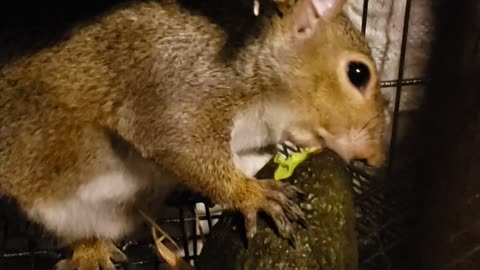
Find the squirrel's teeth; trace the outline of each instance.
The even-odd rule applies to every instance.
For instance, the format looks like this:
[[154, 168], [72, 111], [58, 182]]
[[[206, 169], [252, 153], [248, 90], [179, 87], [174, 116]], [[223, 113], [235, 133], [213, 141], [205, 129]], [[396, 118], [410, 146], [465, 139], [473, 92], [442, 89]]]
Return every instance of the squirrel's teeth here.
[[288, 141], [276, 145], [278, 153], [283, 157], [281, 158], [287, 159], [292, 153], [301, 152], [305, 149], [296, 146], [292, 143]]

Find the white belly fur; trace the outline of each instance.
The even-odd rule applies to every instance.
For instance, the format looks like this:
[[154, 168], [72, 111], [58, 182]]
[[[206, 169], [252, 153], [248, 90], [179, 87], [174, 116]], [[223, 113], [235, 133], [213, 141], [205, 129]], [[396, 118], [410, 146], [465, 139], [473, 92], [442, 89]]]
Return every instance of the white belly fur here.
[[35, 220], [39, 220], [47, 228], [54, 233], [67, 239], [80, 239], [86, 237], [100, 236], [105, 238], [118, 239], [122, 237], [133, 229], [133, 222], [126, 213], [124, 208], [125, 204], [132, 200], [137, 192], [141, 189], [144, 184], [133, 177], [123, 172], [118, 171], [100, 175], [91, 181], [81, 187], [71, 196], [65, 200], [57, 202], [49, 202], [36, 205], [27, 212]]
[[255, 178], [255, 176], [268, 162], [273, 156], [273, 154], [267, 153], [248, 153], [250, 154], [241, 155], [233, 154], [233, 161], [236, 167], [243, 173], [248, 177]]

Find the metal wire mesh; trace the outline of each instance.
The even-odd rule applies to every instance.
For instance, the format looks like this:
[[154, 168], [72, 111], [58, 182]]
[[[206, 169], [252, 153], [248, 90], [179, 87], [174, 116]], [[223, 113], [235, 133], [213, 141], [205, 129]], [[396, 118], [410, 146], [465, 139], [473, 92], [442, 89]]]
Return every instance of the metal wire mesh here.
[[[394, 249], [400, 245], [405, 236], [402, 230], [406, 220], [408, 206], [395, 199], [396, 190], [382, 182], [383, 184], [375, 182], [353, 171], [354, 179], [354, 187], [356, 194], [357, 228], [359, 236], [360, 266], [364, 269], [394, 269], [391, 254]], [[68, 250], [58, 249], [54, 240], [43, 234], [40, 228], [26, 220], [13, 203], [2, 201], [0, 207], [0, 264], [0, 269], [50, 269], [55, 262], [62, 258], [70, 255]], [[184, 258], [193, 263], [199, 254], [199, 249], [197, 242], [200, 236], [195, 221], [194, 204], [202, 200], [198, 197], [193, 197], [189, 199], [174, 202], [167, 216], [157, 220], [158, 224], [170, 234], [175, 241], [183, 247], [184, 253]], [[164, 269], [165, 265], [155, 252], [150, 236], [147, 232], [122, 243], [121, 248], [130, 259], [126, 269]], [[199, 218], [208, 222], [209, 230], [218, 216], [209, 214], [211, 205], [206, 202], [200, 202], [206, 206], [205, 214]], [[149, 228], [145, 226], [138, 231], [149, 232]]]
[[[389, 181], [378, 181], [358, 172], [352, 171], [355, 180], [354, 187], [356, 194], [357, 227], [359, 240], [360, 264], [362, 269], [397, 269], [394, 264], [393, 257], [394, 250], [402, 246], [402, 242], [405, 238], [405, 233], [402, 229], [408, 220], [408, 201], [397, 199], [398, 194], [406, 191], [406, 187], [392, 186]], [[0, 204], [0, 269], [51, 269], [52, 265], [61, 258], [69, 255], [67, 250], [58, 249], [55, 241], [42, 233], [41, 229], [34, 224], [29, 223], [13, 202], [4, 200]], [[167, 218], [158, 219], [158, 224], [171, 234], [172, 238], [183, 247], [183, 254], [186, 259], [193, 263], [199, 254], [199, 248], [197, 244], [199, 233], [195, 223], [194, 204], [199, 202], [200, 198], [195, 196], [187, 198], [184, 197], [173, 203]], [[122, 249], [129, 258], [128, 269], [164, 269], [165, 265], [154, 251], [153, 245], [149, 234], [135, 236], [121, 245]], [[402, 86], [424, 84], [423, 78], [403, 78], [411, 0], [407, 0], [404, 21], [398, 79], [382, 82], [382, 87], [396, 87], [393, 121], [392, 142], [395, 142], [398, 126], [399, 108]], [[218, 217], [210, 213], [210, 204], [201, 201], [205, 206], [205, 214], [199, 218], [206, 221], [210, 229]], [[369, 0], [365, 0], [363, 6], [362, 31], [365, 32], [368, 21], [367, 13]], [[390, 156], [390, 169], [396, 153], [395, 143], [391, 143]], [[393, 172], [389, 171], [389, 177]]]

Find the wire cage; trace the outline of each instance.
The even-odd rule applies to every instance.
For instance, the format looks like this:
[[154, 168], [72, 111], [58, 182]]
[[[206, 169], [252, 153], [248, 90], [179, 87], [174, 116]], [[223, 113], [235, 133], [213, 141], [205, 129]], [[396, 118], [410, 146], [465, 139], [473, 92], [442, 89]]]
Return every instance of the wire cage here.
[[[352, 170], [354, 178], [354, 189], [356, 193], [357, 228], [361, 269], [399, 269], [395, 266], [394, 259], [395, 250], [401, 249], [406, 237], [404, 227], [410, 217], [408, 213], [409, 201], [404, 198], [400, 199], [397, 194], [408, 193], [408, 181], [403, 181], [403, 185], [398, 185], [398, 181], [376, 181], [368, 176]], [[34, 270], [51, 269], [55, 262], [68, 255], [69, 251], [58, 249], [54, 240], [43, 234], [41, 229], [26, 220], [24, 216], [18, 210], [14, 202], [3, 200], [0, 204], [0, 269], [30, 269]], [[165, 216], [157, 220], [158, 224], [170, 233], [173, 239], [183, 247], [183, 255], [186, 260], [194, 263], [199, 253], [199, 247], [196, 242], [199, 238], [199, 232], [195, 222], [194, 206], [205, 209], [199, 218], [211, 229], [215, 221], [219, 216], [212, 213], [212, 205], [197, 196], [187, 196], [172, 202], [170, 210]], [[424, 84], [424, 78], [404, 78], [404, 67], [407, 48], [407, 39], [411, 10], [411, 0], [406, 0], [405, 10], [403, 16], [401, 45], [398, 59], [399, 63], [397, 78], [393, 80], [389, 80], [381, 82], [382, 88], [395, 88], [393, 123], [388, 175], [392, 175], [393, 160], [397, 157], [396, 141], [400, 123], [400, 102], [402, 89], [407, 86]], [[128, 269], [162, 269], [166, 266], [154, 251], [153, 244], [149, 235], [140, 235], [121, 244], [121, 248], [129, 258]], [[363, 7], [362, 25], [361, 30], [365, 33], [369, 18], [368, 16], [369, 0], [364, 0]]]

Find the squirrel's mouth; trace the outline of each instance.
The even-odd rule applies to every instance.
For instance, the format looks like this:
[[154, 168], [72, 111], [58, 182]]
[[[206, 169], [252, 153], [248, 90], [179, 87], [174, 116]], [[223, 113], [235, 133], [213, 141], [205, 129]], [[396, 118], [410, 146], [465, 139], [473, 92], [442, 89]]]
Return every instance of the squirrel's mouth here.
[[381, 145], [373, 140], [363, 130], [351, 129], [341, 134], [333, 134], [322, 128], [318, 129], [318, 136], [322, 138], [324, 142], [324, 147], [326, 147], [337, 153], [347, 163], [366, 171], [372, 172], [383, 167], [383, 154]]
[[327, 148], [339, 155], [346, 163], [361, 169], [363, 171], [373, 174], [378, 168], [382, 167], [382, 158], [381, 149], [363, 129], [347, 129], [340, 133], [333, 133], [322, 127], [319, 127], [313, 130], [304, 128], [291, 128], [286, 139], [295, 145], [304, 149]]
[[[353, 159], [343, 156], [338, 152], [325, 144], [317, 149], [327, 149], [336, 154], [344, 161], [346, 166], [351, 170], [355, 171], [355, 172], [365, 176], [378, 177], [382, 175], [385, 171], [383, 166], [379, 167], [373, 166], [369, 164], [367, 159]], [[292, 152], [301, 152], [308, 149], [311, 150], [316, 150], [311, 147], [307, 147], [302, 145], [295, 144], [289, 140], [284, 142], [277, 145], [277, 149], [278, 153], [283, 154], [281, 155], [288, 156]]]

